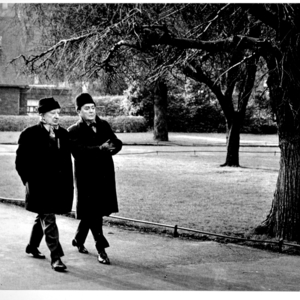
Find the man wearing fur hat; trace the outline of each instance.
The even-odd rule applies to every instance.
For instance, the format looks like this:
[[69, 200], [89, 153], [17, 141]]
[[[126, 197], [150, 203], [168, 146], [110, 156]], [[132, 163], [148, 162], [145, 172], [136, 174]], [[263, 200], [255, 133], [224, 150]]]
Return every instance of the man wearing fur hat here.
[[39, 101], [38, 111], [40, 115], [40, 123], [27, 128], [22, 131], [19, 138], [15, 164], [17, 172], [26, 188], [25, 209], [38, 214], [34, 222], [29, 242], [26, 248], [26, 252], [36, 258], [46, 258], [38, 249], [43, 236], [45, 235], [45, 241], [50, 251], [51, 261], [52, 268], [56, 271], [65, 271], [66, 265], [60, 260], [64, 253], [59, 240], [59, 234], [56, 222], [55, 214], [61, 214], [70, 212], [72, 208], [73, 196], [73, 175], [71, 155], [67, 130], [59, 127], [59, 120], [60, 104], [53, 98], [44, 98]]
[[105, 248], [109, 247], [109, 243], [104, 236], [102, 228], [103, 216], [108, 216], [112, 213], [118, 212], [118, 208], [115, 179], [114, 163], [112, 157], [122, 149], [122, 142], [118, 139], [107, 122], [99, 118], [96, 114], [96, 108], [95, 103], [90, 94], [86, 93], [82, 93], [76, 97], [76, 109], [80, 118], [77, 123], [68, 128], [71, 145], [71, 149], [74, 160], [77, 203], [76, 208], [76, 216], [80, 221], [72, 245], [78, 248], [78, 251], [82, 253], [89, 253], [83, 245], [90, 229], [95, 241], [95, 246], [98, 253], [98, 261], [103, 264], [110, 264]]

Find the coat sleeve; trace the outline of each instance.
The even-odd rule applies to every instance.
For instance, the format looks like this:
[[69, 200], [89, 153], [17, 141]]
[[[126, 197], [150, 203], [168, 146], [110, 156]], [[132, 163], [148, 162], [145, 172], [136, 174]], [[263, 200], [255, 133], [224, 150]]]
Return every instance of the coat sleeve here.
[[110, 139], [110, 144], [112, 144], [114, 146], [115, 150], [111, 152], [111, 155], [115, 155], [116, 154], [122, 149], [122, 145], [123, 145], [121, 140], [117, 138], [117, 137], [111, 128], [109, 124], [105, 122], [106, 130]]
[[70, 147], [72, 154], [75, 159], [78, 159], [86, 157], [90, 157], [100, 152], [99, 145], [90, 145], [86, 144], [80, 131], [78, 127], [76, 126], [70, 126], [72, 127], [68, 128], [69, 133], [69, 137]]
[[111, 154], [112, 155], [114, 155], [118, 153], [122, 148], [122, 141], [117, 138], [114, 138], [111, 142], [115, 148], [116, 149], [112, 151]]
[[[101, 153], [107, 155], [107, 152], [99, 148], [103, 144], [99, 142], [99, 145], [88, 145], [84, 140], [83, 134], [77, 125], [75, 125], [68, 128], [69, 134], [69, 138], [71, 149], [72, 154], [75, 159], [79, 159], [84, 157], [88, 157], [90, 158], [94, 156], [101, 155]], [[102, 142], [104, 143], [108, 138], [113, 146], [114, 144], [115, 150], [109, 154], [114, 155], [120, 151], [122, 147], [122, 143], [116, 136], [107, 122], [102, 123], [104, 127], [103, 129], [107, 138]]]
[[28, 180], [30, 167], [29, 163], [30, 161], [30, 141], [28, 131], [23, 131], [20, 135], [18, 142], [18, 147], [16, 151], [15, 167], [24, 185], [25, 185]]

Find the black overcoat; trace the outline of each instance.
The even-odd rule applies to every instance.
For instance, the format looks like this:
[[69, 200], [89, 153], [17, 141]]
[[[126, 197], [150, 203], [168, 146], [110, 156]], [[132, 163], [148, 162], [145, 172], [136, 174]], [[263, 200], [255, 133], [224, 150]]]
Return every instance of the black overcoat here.
[[72, 161], [71, 156], [68, 134], [67, 130], [60, 127], [55, 131], [56, 137], [55, 141], [51, 140], [48, 132], [42, 123], [29, 127], [23, 130], [20, 135], [16, 155], [15, 165], [23, 183], [26, 187], [25, 208], [30, 211], [38, 213], [52, 213], [59, 214], [71, 212], [74, 193]]
[[[96, 117], [96, 125], [97, 131], [96, 133], [81, 119], [75, 124], [68, 128], [71, 145], [71, 150], [74, 158], [75, 182], [75, 189], [77, 198], [76, 211], [76, 216], [78, 219], [87, 218], [97, 218], [97, 216], [108, 216], [112, 213], [118, 212], [118, 206], [116, 189], [114, 163], [112, 156], [119, 152], [122, 147], [122, 143], [113, 132], [107, 121]], [[111, 153], [100, 149], [99, 146], [109, 140], [117, 148]]]

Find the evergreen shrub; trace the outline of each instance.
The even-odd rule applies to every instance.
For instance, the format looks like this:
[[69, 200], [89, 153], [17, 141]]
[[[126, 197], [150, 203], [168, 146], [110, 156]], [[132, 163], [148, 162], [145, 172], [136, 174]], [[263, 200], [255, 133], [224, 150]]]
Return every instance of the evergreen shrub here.
[[[136, 116], [119, 116], [115, 117], [100, 117], [107, 121], [115, 132], [145, 132], [147, 127], [146, 126], [146, 122], [144, 118], [139, 116], [135, 117]], [[0, 116], [0, 131], [21, 131], [27, 127], [38, 123], [40, 119], [39, 116], [15, 116]], [[60, 116], [60, 125], [65, 128], [67, 128], [73, 124], [78, 121], [78, 116]]]

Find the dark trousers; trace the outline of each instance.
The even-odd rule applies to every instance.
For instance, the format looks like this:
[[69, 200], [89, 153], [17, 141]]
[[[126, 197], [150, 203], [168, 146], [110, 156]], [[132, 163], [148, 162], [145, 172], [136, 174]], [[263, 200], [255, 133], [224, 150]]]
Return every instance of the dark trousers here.
[[95, 219], [89, 219], [87, 218], [80, 220], [75, 236], [75, 238], [76, 242], [80, 245], [84, 245], [86, 239], [88, 234], [89, 230], [91, 230], [93, 237], [95, 241], [95, 246], [98, 252], [98, 253], [102, 251], [106, 248], [110, 246], [103, 234], [103, 218], [99, 217]]
[[64, 254], [61, 245], [59, 241], [59, 236], [58, 227], [57, 227], [55, 214], [38, 214], [34, 222], [29, 242], [29, 245], [34, 248], [38, 248], [43, 237], [45, 234], [45, 241], [51, 253], [51, 258], [53, 262], [55, 260], [65, 255]]

